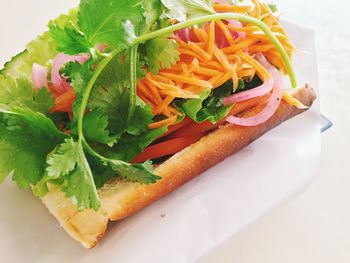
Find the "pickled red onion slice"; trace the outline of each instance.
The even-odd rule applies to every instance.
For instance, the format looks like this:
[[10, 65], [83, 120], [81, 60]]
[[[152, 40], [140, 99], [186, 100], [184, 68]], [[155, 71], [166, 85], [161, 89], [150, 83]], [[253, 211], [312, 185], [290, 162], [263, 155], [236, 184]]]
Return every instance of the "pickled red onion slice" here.
[[63, 53], [59, 53], [56, 57], [53, 62], [51, 74], [51, 79], [54, 87], [57, 92], [61, 94], [68, 90], [72, 88], [72, 86], [67, 82], [65, 78], [60, 75], [60, 70], [62, 66], [70, 62], [80, 62], [78, 63], [83, 64], [89, 59], [89, 55], [84, 54], [80, 55], [70, 56]]
[[267, 80], [260, 86], [256, 88], [242, 92], [233, 95], [224, 99], [224, 105], [226, 106], [243, 101], [254, 98], [262, 96], [272, 91], [274, 85], [274, 81], [272, 80]]
[[259, 113], [254, 116], [246, 118], [242, 118], [231, 116], [227, 118], [227, 122], [241, 126], [256, 126], [260, 124], [265, 122], [272, 117], [272, 116], [276, 111], [280, 105], [283, 94], [283, 81], [282, 74], [273, 66], [269, 63], [263, 55], [260, 54], [257, 56], [260, 63], [268, 70], [274, 81], [272, 92], [271, 96], [266, 106], [263, 111]]
[[198, 40], [192, 29], [186, 28], [184, 28], [179, 30], [174, 33], [174, 37], [175, 37], [187, 43], [187, 42], [191, 41], [194, 42], [198, 42]]
[[[232, 34], [234, 38], [238, 38], [239, 37], [243, 39], [247, 38], [246, 37], [246, 33], [244, 32], [240, 32], [232, 31]], [[243, 27], [242, 23], [236, 20], [228, 20], [229, 24], [233, 26], [234, 27], [238, 28], [242, 28]]]
[[253, 89], [238, 93], [224, 99], [224, 102], [225, 106], [226, 106], [246, 100], [257, 97], [262, 96], [272, 91], [274, 85], [274, 81], [272, 77], [272, 72], [275, 68], [271, 65], [261, 53], [257, 54], [256, 53], [256, 57], [259, 62], [268, 70], [271, 76], [271, 80], [266, 80], [262, 85], [257, 87]]
[[32, 80], [34, 87], [36, 90], [40, 89], [44, 87], [48, 88], [48, 83], [47, 78], [48, 72], [47, 68], [41, 65], [34, 63], [32, 69]]
[[105, 44], [100, 43], [102, 44], [97, 44], [96, 47], [97, 50], [101, 52], [105, 51], [106, 48], [107, 50], [108, 46], [109, 45]]

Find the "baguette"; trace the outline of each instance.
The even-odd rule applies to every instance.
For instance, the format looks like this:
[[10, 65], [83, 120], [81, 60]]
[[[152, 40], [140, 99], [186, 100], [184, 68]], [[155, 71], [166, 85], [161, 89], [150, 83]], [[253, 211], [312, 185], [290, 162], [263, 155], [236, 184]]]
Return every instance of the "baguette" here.
[[[155, 173], [162, 177], [160, 181], [152, 185], [143, 185], [136, 183], [127, 182], [120, 179], [115, 179], [106, 184], [103, 188], [99, 190], [99, 194], [101, 201], [101, 209], [97, 212], [90, 210], [79, 212], [71, 200], [66, 198], [64, 194], [56, 187], [52, 185], [49, 186], [50, 193], [41, 199], [43, 202], [57, 219], [61, 225], [71, 236], [82, 244], [85, 248], [93, 248], [99, 239], [105, 232], [109, 221], [116, 221], [121, 220], [135, 213], [169, 193], [173, 191], [200, 174], [219, 163], [231, 155], [235, 153], [283, 122], [303, 112], [304, 110], [293, 107], [282, 101], [278, 109], [270, 120], [260, 125], [252, 127], [242, 127], [228, 124], [218, 129], [206, 136], [196, 143], [192, 145], [170, 158], [155, 169]], [[299, 100], [305, 105], [310, 107], [316, 98], [315, 92], [310, 85], [306, 85], [293, 91], [292, 95]], [[251, 115], [260, 111], [259, 106], [242, 113], [242, 117]]]

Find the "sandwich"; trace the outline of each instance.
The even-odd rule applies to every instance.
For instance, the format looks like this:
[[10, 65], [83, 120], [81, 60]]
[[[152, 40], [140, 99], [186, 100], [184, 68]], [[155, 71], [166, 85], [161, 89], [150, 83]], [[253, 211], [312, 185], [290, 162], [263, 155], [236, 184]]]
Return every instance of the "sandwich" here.
[[[70, 236], [87, 248], [93, 248], [104, 233], [109, 221], [118, 221], [134, 214], [235, 153], [283, 122], [309, 109], [317, 97], [313, 89], [308, 83], [298, 87], [291, 60], [295, 48], [280, 23], [276, 7], [254, 0], [249, 5], [238, 1], [184, 0], [81, 0], [79, 7], [49, 22], [48, 31], [27, 45], [25, 50], [6, 63], [0, 74], [0, 183], [10, 176], [20, 189], [29, 188], [47, 207]], [[283, 75], [289, 75], [292, 90], [283, 89]]]

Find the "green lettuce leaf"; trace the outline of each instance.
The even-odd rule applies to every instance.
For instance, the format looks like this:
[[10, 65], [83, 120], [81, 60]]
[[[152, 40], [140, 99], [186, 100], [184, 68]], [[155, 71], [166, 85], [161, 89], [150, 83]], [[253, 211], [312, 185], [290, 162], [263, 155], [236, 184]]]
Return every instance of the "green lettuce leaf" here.
[[268, 6], [273, 13], [278, 12], [278, 8], [276, 4], [272, 3], [269, 3]]
[[[51, 36], [50, 32], [46, 32], [26, 45], [26, 50], [16, 56], [12, 58], [12, 60], [6, 63], [4, 69], [0, 71], [0, 73], [4, 75], [8, 75], [14, 78], [25, 78], [31, 81], [32, 72], [32, 68], [33, 62], [45, 66], [57, 55], [56, 43]], [[62, 15], [57, 18], [51, 22], [61, 27], [64, 27], [69, 25], [73, 25], [77, 23], [77, 9], [73, 9], [66, 15]]]
[[198, 99], [183, 100], [179, 101], [176, 105], [182, 109], [185, 113], [188, 116], [196, 122], [199, 123], [203, 122], [207, 120], [214, 124], [225, 117], [226, 117], [233, 107], [233, 105], [229, 106], [224, 106], [223, 99], [228, 96], [232, 94], [232, 82], [228, 82], [228, 83], [214, 90], [215, 91], [207, 90], [203, 91]]

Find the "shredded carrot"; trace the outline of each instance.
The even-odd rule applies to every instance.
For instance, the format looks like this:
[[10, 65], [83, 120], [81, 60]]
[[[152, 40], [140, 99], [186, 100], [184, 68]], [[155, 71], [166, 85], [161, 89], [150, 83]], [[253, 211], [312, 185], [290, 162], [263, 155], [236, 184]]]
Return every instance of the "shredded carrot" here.
[[259, 74], [261, 79], [266, 80], [271, 79], [271, 77], [268, 71], [257, 61], [247, 54], [243, 52], [239, 52], [238, 55], [244, 60], [253, 66], [256, 70], [258, 74]]
[[217, 83], [219, 79], [221, 79], [225, 74], [226, 73], [221, 73], [217, 75], [212, 77], [213, 78], [209, 79], [209, 82], [214, 86], [212, 87], [216, 87], [215, 83]]
[[193, 58], [196, 58], [202, 61], [206, 61], [206, 59], [196, 53], [191, 50], [185, 49], [183, 48], [179, 48], [178, 51], [182, 54], [187, 55]]
[[251, 33], [256, 31], [260, 31], [260, 28], [256, 26], [239, 27], [235, 27], [234, 25], [230, 24], [227, 25], [230, 30], [240, 32], [247, 32]]
[[216, 70], [206, 68], [204, 67], [198, 66], [193, 68], [193, 73], [198, 74], [196, 75], [201, 75], [211, 77], [218, 75], [220, 72]]
[[183, 114], [174, 108], [170, 106], [169, 107], [169, 111], [174, 114], [178, 116], [182, 116]]
[[282, 99], [290, 105], [294, 106], [300, 109], [308, 109], [308, 107], [306, 106], [298, 100], [289, 94], [288, 92], [284, 91]]
[[222, 31], [225, 37], [229, 43], [230, 45], [234, 45], [234, 40], [232, 34], [228, 28], [227, 25], [226, 25], [220, 20], [218, 21], [216, 21], [216, 23]]
[[169, 96], [165, 98], [165, 100], [161, 101], [163, 102], [158, 105], [158, 106], [154, 108], [154, 111], [153, 111], [155, 115], [158, 115], [162, 113], [169, 105], [175, 98], [176, 97], [174, 97]]
[[219, 63], [215, 61], [207, 61], [205, 62], [200, 62], [200, 65], [206, 68], [217, 70], [221, 72], [226, 70], [224, 66], [223, 66]]
[[249, 14], [249, 15], [256, 18], [260, 19], [261, 15], [261, 10], [262, 12], [261, 7], [259, 1], [255, 0], [250, 0], [253, 2], [254, 6], [253, 12], [252, 10]]
[[148, 77], [146, 77], [145, 80], [148, 85], [150, 88], [158, 104], [159, 103], [162, 101], [162, 100], [157, 89], [154, 84], [153, 84], [151, 79]]
[[238, 83], [239, 81], [236, 69], [234, 67], [231, 71], [231, 75], [233, 83], [233, 90], [236, 91], [238, 87]]
[[212, 86], [209, 82], [192, 78], [184, 76], [174, 74], [166, 73], [159, 73], [163, 76], [175, 81], [177, 81], [181, 83], [185, 83], [200, 86], [198, 87], [208, 88], [212, 88]]
[[170, 79], [162, 76], [163, 75], [157, 74], [159, 75], [152, 75], [151, 78], [155, 81], [160, 82], [171, 85], [176, 85], [176, 83]]
[[166, 125], [169, 125], [175, 123], [177, 120], [178, 116], [175, 116], [168, 118], [160, 121], [149, 124], [149, 129], [156, 129], [162, 127]]
[[199, 95], [193, 93], [185, 90], [182, 90], [182, 92], [178, 92], [166, 90], [160, 90], [160, 94], [164, 96], [171, 96], [179, 98], [188, 99], [195, 99], [199, 98]]
[[236, 5], [218, 4], [214, 4], [213, 6], [215, 11], [219, 13], [231, 12], [238, 13], [245, 13], [250, 11], [251, 9], [251, 7], [249, 6], [240, 6]]
[[208, 36], [205, 30], [201, 28], [197, 28], [195, 27], [194, 26], [193, 31], [195, 35], [200, 41], [201, 42], [207, 42], [208, 38]]
[[[165, 69], [161, 69], [157, 75], [147, 73], [146, 78], [137, 85], [137, 93], [147, 104], [151, 106], [154, 114], [166, 116], [167, 119], [152, 125], [164, 122], [166, 123], [183, 114], [171, 106], [176, 98], [197, 98], [203, 90], [217, 88], [232, 79], [234, 90], [237, 90], [239, 79], [246, 78], [251, 81], [256, 74], [264, 81], [271, 77], [268, 72], [253, 56], [258, 53], [263, 53], [270, 63], [285, 72], [287, 71], [282, 58], [264, 32], [258, 27], [249, 23], [243, 23], [241, 28], [220, 20], [211, 22], [205, 27], [194, 26], [189, 31], [191, 41], [184, 41], [174, 36], [172, 37], [179, 45], [180, 60], [174, 65]], [[224, 4], [214, 4], [214, 9], [218, 12], [229, 12], [244, 13], [264, 21], [285, 48], [290, 57], [295, 49], [278, 20], [272, 13], [268, 6], [257, 0], [252, 0], [254, 7]], [[218, 47], [216, 37], [220, 33], [228, 42], [228, 47]], [[296, 101], [284, 94], [285, 99], [289, 104], [297, 105]], [[234, 37], [233, 32], [244, 32], [238, 37]]]
[[209, 25], [208, 33], [208, 37], [207, 50], [210, 56], [212, 57], [213, 55], [215, 43], [215, 23], [213, 20]]
[[233, 71], [229, 71], [224, 74], [218, 79], [213, 83], [213, 87], [215, 88], [219, 87], [224, 84], [229, 80], [232, 78], [232, 74], [231, 72]]
[[156, 114], [154, 110], [155, 104], [154, 104], [146, 97], [142, 94], [138, 94], [138, 95], [147, 105], [151, 106], [153, 110], [152, 109], [153, 114]]
[[142, 93], [144, 96], [145, 97], [151, 102], [152, 102], [153, 105], [155, 105], [160, 102], [158, 101], [157, 101], [155, 96], [153, 96], [152, 91], [148, 89], [144, 82], [142, 81], [140, 81], [137, 86], [138, 91]]
[[219, 48], [215, 47], [214, 50], [214, 54], [215, 56], [218, 60], [223, 66], [225, 69], [230, 71], [232, 68], [232, 66], [227, 59], [227, 58], [223, 52]]
[[189, 46], [192, 50], [193, 51], [203, 58], [204, 61], [209, 60], [210, 60], [212, 56], [203, 49], [197, 44], [192, 42], [188, 42]]
[[253, 45], [249, 47], [249, 52], [252, 53], [263, 53], [275, 48], [272, 44], [263, 45], [255, 44], [257, 45]]
[[247, 48], [251, 45], [257, 42], [258, 42], [258, 40], [252, 39], [248, 39], [243, 41], [238, 44], [229, 46], [230, 47], [223, 48], [222, 51], [223, 52], [226, 54], [231, 54], [236, 52], [239, 51], [243, 50]]

